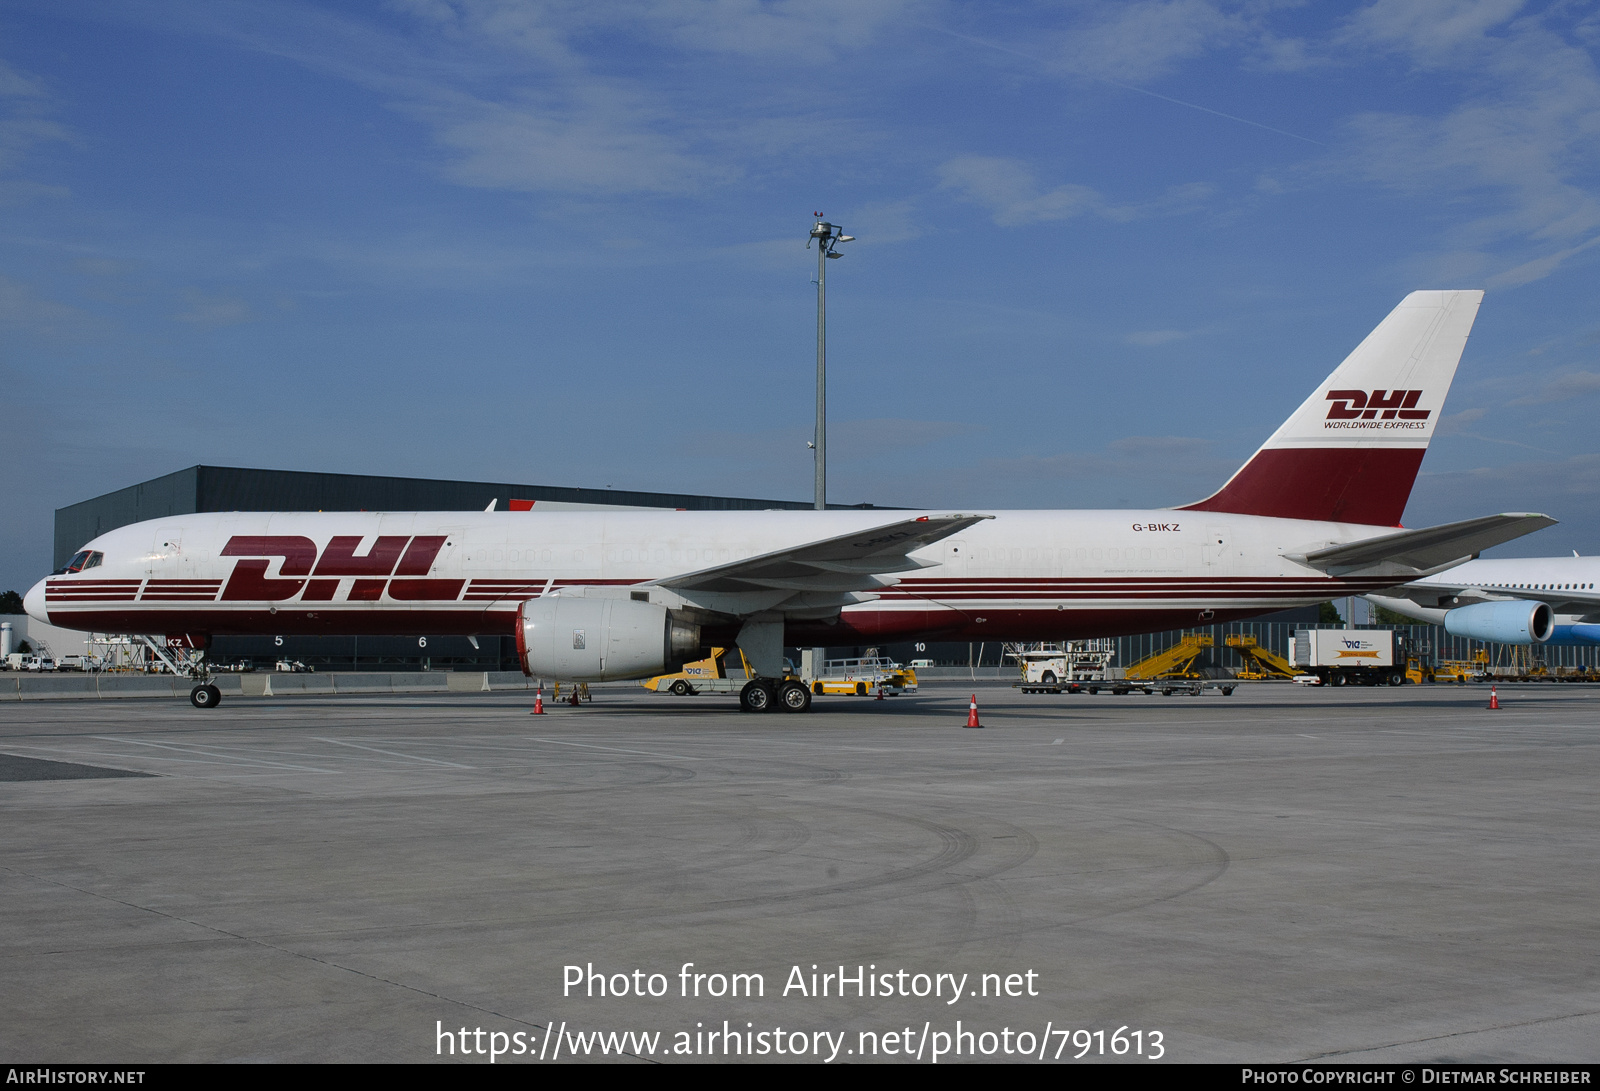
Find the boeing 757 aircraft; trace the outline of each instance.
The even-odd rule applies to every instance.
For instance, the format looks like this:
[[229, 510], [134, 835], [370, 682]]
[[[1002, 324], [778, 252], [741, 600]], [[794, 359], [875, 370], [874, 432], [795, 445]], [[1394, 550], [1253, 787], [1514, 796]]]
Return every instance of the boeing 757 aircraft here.
[[[874, 511], [619, 512], [226, 513], [186, 515], [121, 527], [86, 543], [66, 571], [42, 580], [25, 596], [28, 613], [49, 624], [100, 632], [167, 634], [195, 647], [220, 634], [515, 634], [522, 667], [530, 676], [575, 681], [630, 679], [670, 672], [711, 645], [739, 644], [758, 676], [741, 693], [745, 710], [809, 708], [808, 688], [783, 676], [784, 646], [875, 644], [898, 640], [1035, 640], [1131, 634], [1236, 618], [1387, 588], [1458, 564], [1485, 549], [1554, 523], [1539, 514], [1500, 514], [1424, 529], [1398, 526], [1482, 297], [1479, 291], [1418, 291], [1405, 298], [1216, 494], [1178, 509], [930, 512], [891, 519]], [[215, 703], [217, 692], [196, 686], [196, 705]]]
[[1568, 646], [1600, 644], [1600, 558], [1574, 556], [1570, 557], [1476, 560], [1378, 594], [1365, 596], [1369, 601], [1399, 613], [1445, 627], [1453, 635], [1503, 644]]

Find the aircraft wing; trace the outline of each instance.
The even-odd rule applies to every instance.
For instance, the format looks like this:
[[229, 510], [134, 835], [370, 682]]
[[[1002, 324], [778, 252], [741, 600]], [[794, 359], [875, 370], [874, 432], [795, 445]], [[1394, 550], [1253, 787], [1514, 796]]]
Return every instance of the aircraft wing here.
[[870, 589], [887, 585], [893, 581], [876, 578], [885, 574], [928, 567], [908, 554], [957, 533], [992, 515], [949, 514], [918, 516], [832, 538], [822, 539], [718, 566], [653, 581], [655, 585], [680, 592], [821, 591], [835, 592]]
[[1325, 571], [1336, 569], [1347, 571], [1389, 564], [1421, 574], [1439, 570], [1476, 557], [1480, 551], [1556, 524], [1556, 520], [1537, 513], [1505, 513], [1421, 529], [1405, 530], [1362, 541], [1323, 548], [1293, 559]]

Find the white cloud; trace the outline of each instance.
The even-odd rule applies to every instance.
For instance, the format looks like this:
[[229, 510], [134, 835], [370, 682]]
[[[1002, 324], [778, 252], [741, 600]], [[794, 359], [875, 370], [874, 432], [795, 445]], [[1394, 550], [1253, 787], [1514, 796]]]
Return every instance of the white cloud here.
[[1467, 426], [1483, 418], [1488, 410], [1481, 408], [1474, 408], [1441, 417], [1436, 426], [1435, 435], [1440, 437], [1459, 434], [1468, 434], [1465, 430]]
[[1589, 397], [1600, 393], [1600, 373], [1589, 371], [1576, 371], [1550, 378], [1544, 382], [1539, 390], [1534, 393], [1514, 399], [1510, 404], [1515, 405], [1548, 404]]
[[[243, 0], [212, 0], [179, 8], [190, 28], [367, 88], [389, 98], [391, 107], [422, 122], [450, 157], [441, 172], [452, 181], [471, 187], [603, 197], [625, 194], [682, 195], [728, 185], [801, 149], [861, 137], [848, 119], [822, 117], [815, 94], [799, 95], [770, 78], [773, 63], [791, 65], [796, 73], [832, 55], [859, 52], [925, 0], [826, 0], [822, 2], [735, 0], [631, 0], [601, 5], [562, 0], [390, 0], [387, 6], [401, 18], [382, 21], [291, 2], [266, 4]], [[743, 80], [698, 74], [706, 51], [745, 67]], [[646, 65], [629, 60], [635, 54], [660, 58]]]
[[1246, 28], [1239, 16], [1223, 12], [1219, 5], [1199, 0], [1148, 0], [1100, 5], [1087, 24], [1073, 27], [1057, 54], [1060, 66], [1077, 75], [1145, 83], [1167, 73], [1177, 62], [1198, 56], [1218, 45], [1239, 39]]
[[[53, 104], [38, 81], [0, 60], [0, 175], [11, 174], [19, 169], [28, 152], [42, 142], [73, 142], [73, 133], [47, 116]], [[64, 187], [16, 177], [0, 178], [0, 203], [16, 204], [42, 197], [60, 197], [66, 194]]]
[[186, 293], [187, 307], [173, 316], [176, 320], [194, 325], [209, 327], [221, 327], [253, 321], [255, 316], [247, 303], [237, 298], [221, 296], [209, 296], [193, 290]]
[[925, 232], [915, 213], [915, 203], [909, 200], [863, 204], [852, 210], [843, 225], [852, 234], [875, 243], [908, 242], [921, 237]]
[[989, 207], [996, 223], [1002, 226], [1015, 226], [1035, 222], [1064, 220], [1091, 213], [1111, 216], [1111, 206], [1091, 187], [1073, 184], [1061, 185], [1047, 191], [1041, 189], [1031, 171], [1019, 160], [991, 157], [970, 156], [948, 160], [939, 169], [941, 185], [959, 192], [971, 201]]
[[882, 29], [898, 25], [918, 9], [931, 6], [926, 0], [618, 0], [600, 5], [572, 0], [532, 3], [522, 0], [392, 0], [389, 5], [458, 37], [491, 40], [504, 48], [546, 58], [569, 56], [577, 40], [598, 34], [651, 36], [669, 40], [685, 50], [757, 58], [765, 62], [810, 65], [870, 46]]
[[50, 337], [68, 337], [80, 334], [96, 323], [96, 319], [86, 311], [42, 296], [29, 284], [9, 277], [0, 276], [0, 328], [8, 328]]
[[1201, 331], [1194, 330], [1151, 330], [1130, 333], [1124, 336], [1123, 340], [1127, 343], [1143, 347], [1155, 347], [1194, 337]]
[[465, 185], [486, 188], [583, 193], [684, 193], [712, 181], [730, 181], [734, 173], [684, 150], [683, 140], [651, 129], [646, 109], [619, 95], [595, 95], [587, 102], [557, 106], [539, 102], [498, 103], [462, 96], [407, 107], [408, 111], [431, 122], [438, 142], [463, 154], [447, 169], [448, 176]]
[[938, 170], [942, 188], [957, 192], [970, 201], [989, 208], [995, 223], [1002, 226], [1018, 226], [1032, 223], [1064, 221], [1088, 214], [1120, 223], [1157, 215], [1188, 211], [1212, 193], [1209, 185], [1191, 184], [1173, 187], [1156, 199], [1136, 204], [1113, 204], [1091, 187], [1069, 183], [1045, 190], [1030, 169], [1020, 160], [996, 157], [968, 156], [947, 160]]
[[1526, 0], [1378, 0], [1356, 14], [1351, 21], [1348, 33], [1351, 38], [1401, 46], [1428, 63], [1447, 64], [1466, 53], [1476, 53], [1489, 45], [1489, 30], [1501, 27], [1526, 7]]
[[1577, 31], [1563, 24], [1563, 6], [1518, 18], [1524, 4], [1510, 0], [1385, 0], [1361, 11], [1349, 25], [1346, 42], [1364, 50], [1376, 47], [1400, 53], [1421, 70], [1447, 75], [1470, 89], [1453, 107], [1438, 115], [1367, 112], [1349, 119], [1351, 146], [1347, 167], [1364, 179], [1408, 193], [1466, 204], [1482, 211], [1456, 220], [1448, 235], [1454, 251], [1491, 253], [1501, 270], [1488, 279], [1495, 286], [1512, 286], [1540, 279], [1600, 241], [1600, 199], [1590, 182], [1600, 164], [1600, 76], [1589, 50], [1571, 40]]

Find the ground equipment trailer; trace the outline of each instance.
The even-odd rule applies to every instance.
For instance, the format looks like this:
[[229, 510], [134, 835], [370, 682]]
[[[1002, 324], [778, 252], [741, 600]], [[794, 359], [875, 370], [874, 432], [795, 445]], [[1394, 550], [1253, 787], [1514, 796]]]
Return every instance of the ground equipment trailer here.
[[1089, 694], [1096, 694], [1102, 689], [1107, 689], [1114, 694], [1121, 695], [1136, 692], [1151, 695], [1158, 693], [1164, 696], [1178, 695], [1199, 696], [1207, 690], [1215, 690], [1226, 696], [1231, 695], [1237, 684], [1231, 680], [1170, 679], [1150, 681], [1122, 679], [1083, 687]]
[[916, 691], [918, 687], [915, 671], [884, 657], [868, 657], [824, 661], [821, 673], [809, 684], [814, 695], [876, 696], [880, 691], [889, 696]]

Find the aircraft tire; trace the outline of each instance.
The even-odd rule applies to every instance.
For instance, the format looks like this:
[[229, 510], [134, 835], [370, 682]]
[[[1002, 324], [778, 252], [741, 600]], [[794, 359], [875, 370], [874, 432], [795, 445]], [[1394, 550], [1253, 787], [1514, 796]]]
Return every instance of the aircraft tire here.
[[775, 693], [768, 683], [760, 680], [752, 680], [740, 691], [740, 711], [756, 713], [771, 711], [776, 704]]
[[778, 692], [777, 706], [784, 711], [793, 713], [806, 712], [810, 710], [812, 703], [812, 696], [810, 691], [803, 683], [791, 681], [784, 684]]
[[191, 691], [190, 696], [191, 704], [197, 708], [207, 709], [216, 707], [221, 701], [220, 689], [212, 684], [196, 685]]

